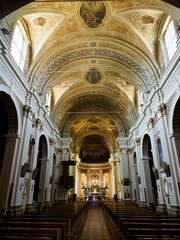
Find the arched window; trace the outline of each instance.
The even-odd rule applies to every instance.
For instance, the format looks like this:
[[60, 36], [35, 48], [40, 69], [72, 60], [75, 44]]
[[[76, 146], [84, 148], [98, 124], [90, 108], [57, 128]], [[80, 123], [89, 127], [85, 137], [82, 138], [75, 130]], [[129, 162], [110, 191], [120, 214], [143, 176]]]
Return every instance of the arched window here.
[[142, 92], [138, 90], [138, 100], [139, 110], [140, 112], [142, 108], [144, 103], [144, 100]]
[[48, 116], [50, 113], [51, 99], [51, 91], [49, 91], [46, 95], [46, 102], [45, 103], [47, 110]]
[[165, 33], [164, 38], [165, 42], [168, 55], [169, 59], [170, 60], [171, 60], [175, 53], [177, 49], [177, 41], [178, 37], [175, 27], [174, 22], [171, 20], [168, 25]]
[[23, 72], [24, 69], [26, 56], [28, 45], [28, 43], [26, 35], [23, 27], [19, 20], [17, 21], [12, 38], [11, 43], [11, 53], [14, 59], [19, 67]]

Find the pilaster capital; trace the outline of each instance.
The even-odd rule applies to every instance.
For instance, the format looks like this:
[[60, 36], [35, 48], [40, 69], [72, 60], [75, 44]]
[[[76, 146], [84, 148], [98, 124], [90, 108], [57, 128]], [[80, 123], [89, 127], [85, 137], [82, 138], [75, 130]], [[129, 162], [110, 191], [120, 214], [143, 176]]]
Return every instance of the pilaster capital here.
[[36, 119], [36, 128], [40, 128], [38, 129], [43, 130], [43, 124], [41, 120], [40, 119]]
[[72, 138], [61, 138], [62, 148], [63, 153], [69, 152], [71, 141], [72, 143]]
[[167, 115], [167, 105], [164, 103], [162, 103], [162, 104], [158, 106], [158, 111], [161, 115], [163, 118], [163, 116]]
[[152, 118], [150, 118], [147, 123], [147, 126], [148, 130], [152, 130], [150, 129], [154, 128], [154, 119]]
[[134, 146], [139, 146], [141, 141], [142, 140], [138, 137], [136, 138], [135, 138], [134, 142]]
[[120, 148], [120, 152], [121, 156], [123, 154], [128, 154], [131, 150], [131, 148], [127, 147], [125, 148]]
[[119, 166], [121, 162], [120, 160], [116, 160], [118, 161], [114, 161], [112, 162], [114, 166]]
[[49, 140], [49, 144], [52, 146], [54, 146], [56, 143], [55, 139], [51, 138]]
[[57, 149], [59, 155], [59, 153], [62, 153], [62, 149], [60, 148]]
[[27, 105], [24, 105], [23, 108], [23, 116], [27, 117], [28, 118], [32, 121], [34, 120], [35, 116], [35, 114], [33, 112], [31, 107]]

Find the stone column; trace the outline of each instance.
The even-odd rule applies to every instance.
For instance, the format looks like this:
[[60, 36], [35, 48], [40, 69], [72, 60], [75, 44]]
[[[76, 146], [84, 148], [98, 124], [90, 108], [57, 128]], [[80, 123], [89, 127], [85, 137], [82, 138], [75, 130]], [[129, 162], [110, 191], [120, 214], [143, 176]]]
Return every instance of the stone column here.
[[74, 180], [73, 194], [74, 193], [75, 195], [75, 186], [76, 182], [75, 184], [76, 170], [76, 153], [75, 152], [71, 152], [70, 156], [70, 160], [74, 163], [71, 163], [74, 165], [70, 165], [69, 168], [69, 176], [73, 176]]
[[153, 196], [152, 185], [150, 171], [149, 160], [151, 159], [147, 158], [142, 158], [143, 164], [144, 175], [145, 179], [145, 183], [146, 197], [147, 204], [152, 203], [153, 203]]
[[122, 189], [121, 174], [121, 169], [120, 164], [121, 164], [120, 160], [118, 160], [114, 162], [114, 166], [115, 180], [115, 191], [117, 195], [118, 199], [120, 199], [121, 201], [122, 197]]
[[80, 197], [80, 174], [79, 163], [78, 161], [76, 165], [75, 176], [75, 194], [78, 196], [76, 197]]
[[137, 173], [138, 171], [137, 182], [138, 184], [137, 185], [138, 189], [136, 189], [137, 194], [139, 191], [140, 204], [143, 204], [145, 201], [145, 190], [144, 192], [145, 186], [144, 179], [143, 164], [141, 160], [141, 141], [139, 137], [137, 137], [134, 142], [136, 152], [137, 164]]
[[133, 179], [135, 190], [136, 192], [134, 194], [136, 203], [139, 204], [140, 200], [139, 188], [138, 177], [137, 172], [138, 172], [137, 168], [137, 164], [133, 164]]
[[45, 197], [45, 182], [46, 172], [48, 161], [48, 159], [40, 159], [41, 161], [41, 166], [40, 175], [39, 186], [38, 201], [40, 203], [44, 203]]
[[111, 165], [110, 176], [111, 182], [110, 180], [111, 184], [111, 196], [113, 199], [115, 192], [116, 194], [115, 189], [115, 183], [114, 168], [114, 164], [112, 161]]
[[101, 168], [100, 170], [99, 183], [99, 187], [101, 188], [105, 187], [103, 185], [103, 170]]
[[90, 172], [89, 168], [88, 170], [87, 168], [87, 188], [90, 188], [91, 186]]
[[[158, 107], [158, 111], [157, 113], [159, 118], [158, 125], [159, 123], [159, 128], [161, 141], [164, 159], [163, 161], [168, 165], [169, 165], [171, 176], [168, 176], [164, 177], [160, 172], [160, 176], [162, 179], [162, 186], [163, 191], [166, 201], [167, 207], [169, 204], [171, 208], [168, 211], [174, 214], [179, 214], [180, 198], [180, 186], [178, 186], [178, 182], [179, 176], [178, 167], [176, 171], [176, 159], [174, 159], [173, 151], [169, 134], [168, 127], [167, 111], [166, 110], [167, 107], [165, 103], [163, 103]], [[168, 182], [169, 188], [169, 199], [167, 199], [164, 188], [164, 183], [165, 177]]]
[[14, 160], [15, 162], [15, 150], [17, 146], [19, 139], [18, 135], [16, 134], [10, 134], [5, 136], [6, 138], [6, 146], [4, 156], [3, 163], [1, 171], [0, 180], [0, 196], [1, 194], [0, 201], [0, 209], [6, 209], [8, 202], [8, 198], [10, 187], [11, 176], [12, 172], [11, 173], [13, 162]]
[[50, 138], [49, 141], [49, 160], [47, 165], [46, 176], [46, 183], [45, 187], [47, 192], [46, 193], [46, 200], [45, 198], [46, 206], [52, 205], [50, 203], [50, 200], [52, 188], [53, 174], [53, 162], [54, 152], [55, 140], [52, 138]]
[[55, 139], [51, 138], [49, 140], [49, 166], [47, 170], [47, 174], [49, 175], [47, 183], [47, 194], [48, 192], [46, 199], [47, 202], [48, 200], [50, 205], [54, 203], [54, 197], [55, 183], [55, 179], [56, 163], [56, 157], [54, 160], [54, 154], [55, 150], [54, 150], [56, 142]]
[[62, 161], [69, 161], [69, 154], [70, 144], [72, 140], [71, 138], [63, 138], [61, 139], [62, 143]]
[[[13, 206], [13, 210], [16, 215], [17, 213], [22, 211], [22, 206], [24, 210], [27, 201], [28, 203], [28, 198], [31, 190], [30, 181], [30, 172], [26, 173], [25, 177], [21, 177], [20, 175], [22, 167], [26, 162], [27, 164], [27, 159], [32, 129], [33, 131], [35, 115], [32, 111], [31, 107], [25, 105], [23, 108], [22, 134], [21, 139], [20, 146], [18, 150], [18, 154], [17, 159], [18, 162], [14, 170], [15, 175], [14, 186], [12, 196], [12, 200], [11, 205]], [[29, 171], [30, 170], [31, 172], [32, 166], [32, 159], [29, 159], [30, 163]], [[33, 155], [34, 151], [34, 146], [32, 146], [32, 150], [31, 154]]]
[[31, 172], [29, 173], [28, 188], [26, 204], [25, 211], [27, 213], [34, 211], [35, 211], [33, 203], [33, 197], [34, 191], [35, 179], [31, 179], [33, 178], [33, 174], [36, 169], [37, 163], [38, 152], [39, 146], [39, 140], [43, 126], [43, 125], [40, 119], [36, 119], [35, 124], [35, 133], [34, 131], [35, 143], [34, 148], [32, 153], [31, 164]]
[[123, 200], [127, 201], [126, 200], [130, 201], [131, 199], [131, 197], [130, 192], [131, 194], [130, 187], [130, 181], [129, 166], [128, 162], [127, 149], [123, 149], [125, 148], [121, 149], [121, 163], [122, 173], [121, 171], [122, 177], [122, 182], [123, 188], [122, 186], [123, 194]]

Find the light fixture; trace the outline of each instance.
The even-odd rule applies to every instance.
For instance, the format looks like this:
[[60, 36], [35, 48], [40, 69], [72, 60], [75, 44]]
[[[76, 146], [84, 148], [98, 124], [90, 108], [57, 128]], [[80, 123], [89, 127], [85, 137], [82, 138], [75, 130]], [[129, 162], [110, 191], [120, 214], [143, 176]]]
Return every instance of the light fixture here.
[[38, 92], [39, 96], [43, 96], [44, 95], [43, 92], [39, 92], [39, 94]]
[[148, 90], [144, 93], [149, 94], [150, 94], [150, 90]]
[[3, 34], [8, 35], [10, 35], [10, 32], [5, 28], [1, 28], [1, 29], [3, 33]]

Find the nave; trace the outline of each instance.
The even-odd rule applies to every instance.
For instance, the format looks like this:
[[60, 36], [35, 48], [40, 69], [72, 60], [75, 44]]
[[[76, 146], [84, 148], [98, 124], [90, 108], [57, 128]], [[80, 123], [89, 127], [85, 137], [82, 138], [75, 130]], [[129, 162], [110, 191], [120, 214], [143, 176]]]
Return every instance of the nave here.
[[172, 215], [168, 215], [158, 212], [146, 207], [139, 207], [128, 204], [116, 202], [90, 201], [86, 202], [82, 202], [60, 203], [53, 206], [54, 207], [43, 208], [39, 211], [30, 214], [26, 214], [23, 216], [9, 217], [7, 216], [1, 219], [0, 224], [0, 239], [6, 239], [45, 240], [102, 240], [114, 240], [118, 239], [123, 240], [171, 240], [173, 239], [180, 240], [180, 218]]
[[94, 203], [94, 205], [91, 201], [87, 210], [87, 211], [82, 218], [80, 224], [74, 237], [74, 240], [88, 240], [92, 239], [99, 240], [104, 239], [102, 240], [116, 239], [116, 236], [114, 231], [110, 223], [103, 210], [103, 208], [102, 204], [98, 204]]

